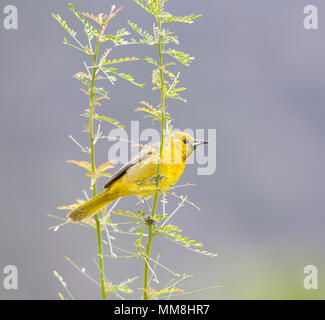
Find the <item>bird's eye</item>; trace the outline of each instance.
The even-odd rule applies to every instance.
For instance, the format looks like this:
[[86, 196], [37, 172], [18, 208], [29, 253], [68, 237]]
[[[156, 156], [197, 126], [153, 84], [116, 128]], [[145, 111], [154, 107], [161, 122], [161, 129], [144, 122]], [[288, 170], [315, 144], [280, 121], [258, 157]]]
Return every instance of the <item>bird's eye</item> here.
[[187, 142], [189, 141], [185, 138], [181, 141], [185, 144], [189, 143]]

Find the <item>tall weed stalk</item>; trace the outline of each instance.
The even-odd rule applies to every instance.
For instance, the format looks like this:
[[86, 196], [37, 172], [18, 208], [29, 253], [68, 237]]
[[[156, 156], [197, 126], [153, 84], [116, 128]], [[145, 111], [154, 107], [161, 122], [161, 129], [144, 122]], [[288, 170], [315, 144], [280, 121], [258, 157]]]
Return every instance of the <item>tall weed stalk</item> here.
[[[155, 46], [156, 50], [156, 57], [145, 57], [144, 61], [153, 67], [152, 74], [153, 90], [159, 91], [159, 102], [155, 104], [143, 100], [135, 111], [141, 111], [160, 124], [160, 131], [161, 139], [159, 151], [159, 159], [156, 172], [156, 181], [160, 180], [160, 162], [165, 139], [172, 135], [172, 117], [166, 110], [166, 100], [174, 100], [187, 101], [181, 94], [187, 89], [180, 85], [180, 72], [172, 70], [179, 63], [185, 66], [190, 66], [194, 59], [191, 55], [173, 47], [180, 44], [178, 36], [168, 28], [173, 23], [193, 24], [202, 15], [176, 16], [167, 11], [166, 6], [168, 0], [133, 0], [144, 12], [153, 18], [153, 28], [150, 32], [145, 30], [132, 21], [128, 21], [129, 28], [134, 32], [134, 36], [125, 28], [120, 29], [114, 34], [106, 34], [107, 23], [121, 10], [113, 6], [110, 13], [97, 15], [77, 12], [70, 3], [69, 8], [82, 24], [88, 40], [88, 44], [84, 45], [76, 38], [76, 34], [59, 15], [52, 15], [68, 33], [75, 42], [71, 44], [66, 38], [63, 43], [82, 52], [91, 58], [91, 65], [84, 64], [87, 72], [80, 72], [74, 76], [83, 83], [85, 89], [81, 90], [89, 97], [89, 108], [83, 115], [89, 119], [88, 131], [90, 142], [90, 148], [83, 147], [73, 138], [83, 151], [89, 155], [90, 162], [82, 161], [69, 161], [87, 170], [90, 178], [93, 196], [96, 195], [96, 180], [100, 177], [109, 177], [107, 170], [113, 167], [112, 162], [108, 161], [97, 167], [95, 163], [95, 150], [96, 142], [103, 137], [100, 131], [94, 134], [94, 121], [103, 121], [122, 128], [118, 121], [98, 114], [94, 112], [97, 106], [104, 100], [108, 100], [108, 93], [102, 88], [95, 87], [95, 83], [100, 80], [107, 80], [114, 84], [118, 78], [122, 78], [140, 87], [144, 86], [136, 82], [132, 76], [118, 72], [114, 65], [118, 63], [140, 60], [136, 58], [108, 59], [112, 49], [106, 49], [99, 59], [99, 49], [102, 44], [108, 41], [112, 42], [114, 46], [141, 45]], [[151, 256], [153, 237], [159, 236], [195, 253], [210, 257], [218, 255], [201, 249], [202, 244], [182, 234], [182, 229], [168, 222], [184, 205], [189, 205], [199, 209], [186, 195], [178, 195], [175, 190], [182, 186], [176, 186], [162, 194], [160, 213], [158, 214], [159, 182], [155, 186], [152, 208], [147, 217], [143, 210], [131, 211], [115, 210], [118, 200], [102, 216], [96, 215], [94, 221], [91, 217], [79, 225], [96, 228], [98, 247], [98, 264], [100, 275], [100, 284], [69, 258], [66, 258], [75, 268], [100, 287], [102, 298], [106, 299], [108, 292], [122, 299], [124, 294], [130, 294], [134, 292], [129, 286], [138, 277], [129, 279], [117, 285], [108, 282], [105, 275], [104, 264], [103, 243], [109, 247], [110, 253], [109, 257], [124, 259], [135, 258], [144, 260], [142, 296], [143, 300], [154, 299], [168, 299], [174, 296], [191, 293], [178, 288], [179, 283], [192, 276], [173, 271], [159, 260], [159, 255], [156, 259]], [[119, 247], [109, 233], [129, 235], [135, 238], [134, 244], [135, 250], [131, 251]], [[173, 278], [161, 288], [158, 278], [157, 268], [168, 272]], [[169, 212], [167, 208], [169, 196], [178, 199], [177, 207]], [[71, 299], [72, 295], [61, 276], [55, 270], [55, 275], [60, 281]], [[65, 210], [71, 210], [82, 204], [84, 200], [79, 200], [74, 204], [58, 208]], [[112, 222], [112, 216], [128, 219], [127, 222]], [[57, 231], [60, 226], [67, 224], [67, 220], [61, 218], [65, 222], [52, 228]], [[107, 241], [103, 242], [102, 235], [104, 229], [107, 236]], [[97, 29], [90, 24], [95, 22]], [[193, 291], [200, 292], [208, 288]], [[121, 229], [128, 225], [128, 229]]]

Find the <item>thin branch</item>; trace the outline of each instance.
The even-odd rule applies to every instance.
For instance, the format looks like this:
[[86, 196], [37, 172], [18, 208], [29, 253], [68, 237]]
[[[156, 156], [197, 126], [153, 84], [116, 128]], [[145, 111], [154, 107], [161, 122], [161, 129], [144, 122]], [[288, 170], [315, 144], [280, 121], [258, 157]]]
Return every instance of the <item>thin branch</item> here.
[[82, 274], [92, 282], [98, 286], [100, 287], [100, 283], [98, 282], [86, 273], [84, 268], [81, 268], [76, 265], [69, 257], [65, 257], [66, 261], [67, 261], [73, 266]]
[[167, 220], [164, 221], [160, 227], [163, 227], [174, 215], [178, 212], [180, 208], [184, 206], [184, 202], [185, 202], [187, 198], [186, 195], [178, 205], [177, 207], [167, 219]]
[[58, 280], [61, 284], [64, 289], [72, 301], [73, 299], [74, 301], [74, 298], [67, 286], [66, 282], [63, 280], [62, 276], [61, 276], [57, 273], [58, 272], [54, 270], [53, 273], [54, 275]]

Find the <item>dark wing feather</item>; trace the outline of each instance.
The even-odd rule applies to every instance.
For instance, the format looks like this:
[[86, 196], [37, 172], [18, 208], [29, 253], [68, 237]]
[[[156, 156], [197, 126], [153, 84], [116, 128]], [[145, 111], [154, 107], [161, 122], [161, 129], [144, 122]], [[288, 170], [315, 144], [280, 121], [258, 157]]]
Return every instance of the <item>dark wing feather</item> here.
[[138, 163], [139, 163], [145, 159], [153, 153], [153, 152], [152, 148], [151, 150], [145, 150], [141, 151], [138, 155], [121, 167], [116, 173], [112, 175], [111, 179], [105, 184], [104, 188], [108, 188], [115, 182], [123, 176], [128, 170], [130, 168]]

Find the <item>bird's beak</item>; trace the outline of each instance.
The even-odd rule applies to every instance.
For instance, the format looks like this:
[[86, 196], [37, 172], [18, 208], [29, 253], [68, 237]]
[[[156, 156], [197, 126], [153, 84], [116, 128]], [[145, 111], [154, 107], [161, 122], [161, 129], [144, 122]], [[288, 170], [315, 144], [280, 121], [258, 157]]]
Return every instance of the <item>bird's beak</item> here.
[[208, 144], [208, 141], [199, 140], [195, 140], [192, 144], [193, 148], [196, 149], [199, 145]]

